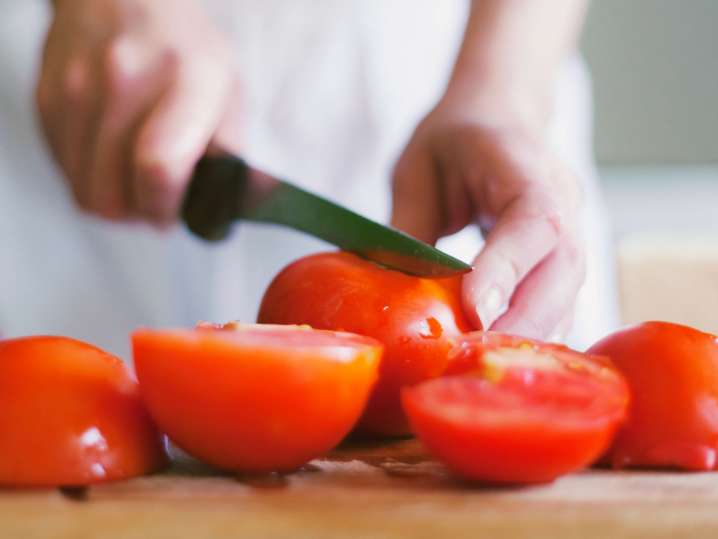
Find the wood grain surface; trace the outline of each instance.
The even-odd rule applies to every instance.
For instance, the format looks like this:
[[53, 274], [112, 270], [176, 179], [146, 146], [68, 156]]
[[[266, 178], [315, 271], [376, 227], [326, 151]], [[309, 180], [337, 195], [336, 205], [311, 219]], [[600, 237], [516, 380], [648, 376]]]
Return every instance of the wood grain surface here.
[[718, 538], [718, 474], [590, 471], [565, 477], [552, 484], [526, 488], [500, 488], [465, 484], [451, 477], [442, 466], [426, 457], [417, 442], [405, 441], [387, 445], [359, 445], [342, 449], [289, 476], [235, 477], [219, 475], [192, 462], [182, 461], [165, 474], [93, 487], [85, 492], [49, 490], [0, 490], [0, 539], [81, 539], [99, 537], [106, 539], [144, 538], [161, 539], [255, 537], [265, 539], [384, 538], [451, 539], [474, 538], [635, 538]]

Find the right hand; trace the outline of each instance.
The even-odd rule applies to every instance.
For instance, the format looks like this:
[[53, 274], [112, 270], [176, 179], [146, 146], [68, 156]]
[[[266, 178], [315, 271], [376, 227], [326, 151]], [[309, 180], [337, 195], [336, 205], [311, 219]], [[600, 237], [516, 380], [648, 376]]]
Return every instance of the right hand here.
[[52, 152], [64, 173], [80, 209], [113, 220], [144, 219], [164, 226], [175, 219], [194, 166], [211, 142], [230, 149], [237, 149], [237, 87], [229, 45], [193, 0], [56, 0], [54, 20], [47, 36], [36, 96], [41, 121]]

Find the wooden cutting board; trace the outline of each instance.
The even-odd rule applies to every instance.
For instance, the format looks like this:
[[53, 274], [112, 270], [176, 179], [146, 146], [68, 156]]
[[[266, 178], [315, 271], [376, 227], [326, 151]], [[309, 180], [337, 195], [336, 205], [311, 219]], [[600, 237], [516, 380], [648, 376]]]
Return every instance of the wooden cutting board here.
[[242, 537], [307, 539], [364, 538], [460, 539], [465, 538], [612, 538], [718, 538], [718, 474], [592, 471], [568, 476], [548, 485], [526, 488], [491, 488], [464, 484], [452, 478], [442, 466], [426, 457], [417, 441], [405, 441], [387, 445], [365, 445], [342, 449], [289, 476], [240, 479], [219, 475], [187, 461], [165, 474], [94, 487], [85, 492], [0, 490], [0, 539], [67, 539], [104, 538], [193, 539]]

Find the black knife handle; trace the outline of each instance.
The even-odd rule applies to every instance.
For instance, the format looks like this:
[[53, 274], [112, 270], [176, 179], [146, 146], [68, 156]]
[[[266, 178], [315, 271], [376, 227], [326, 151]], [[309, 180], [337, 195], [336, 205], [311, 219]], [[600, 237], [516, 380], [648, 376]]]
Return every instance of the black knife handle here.
[[181, 212], [182, 219], [192, 233], [208, 241], [218, 241], [226, 238], [230, 233], [234, 222], [239, 216], [241, 203], [248, 184], [250, 168], [245, 161], [234, 155], [225, 154], [216, 156], [204, 155], [197, 164], [185, 196]]

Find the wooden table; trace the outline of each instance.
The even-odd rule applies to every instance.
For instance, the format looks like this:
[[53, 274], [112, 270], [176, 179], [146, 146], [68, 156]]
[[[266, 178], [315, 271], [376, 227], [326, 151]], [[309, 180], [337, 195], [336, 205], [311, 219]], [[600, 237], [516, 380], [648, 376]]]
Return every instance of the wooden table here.
[[565, 477], [550, 485], [525, 488], [490, 488], [463, 484], [451, 477], [443, 467], [427, 458], [416, 441], [404, 441], [389, 445], [346, 448], [290, 476], [238, 479], [220, 475], [184, 461], [168, 473], [115, 484], [96, 486], [84, 493], [62, 493], [58, 491], [0, 491], [0, 539], [60, 538], [65, 539], [103, 538], [192, 539], [240, 537], [310, 539], [357, 537], [372, 538], [460, 539], [465, 538], [611, 538], [718, 538], [718, 474], [590, 471]]

